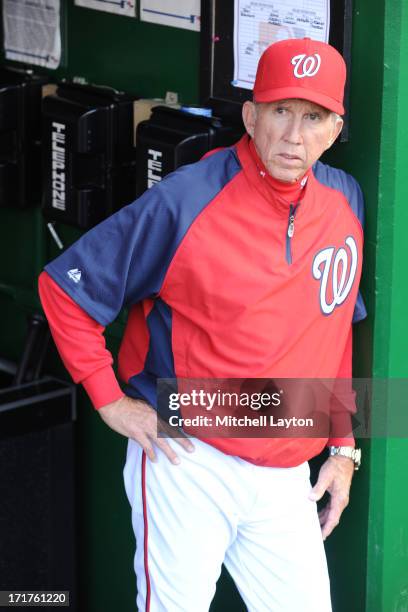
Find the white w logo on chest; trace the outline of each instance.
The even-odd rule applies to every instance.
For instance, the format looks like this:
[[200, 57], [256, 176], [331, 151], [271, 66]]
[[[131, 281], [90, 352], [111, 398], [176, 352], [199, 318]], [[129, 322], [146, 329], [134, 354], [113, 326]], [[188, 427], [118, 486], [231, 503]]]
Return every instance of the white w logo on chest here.
[[[358, 259], [357, 245], [353, 237], [348, 236], [345, 241], [348, 249], [341, 247], [337, 250], [333, 247], [327, 247], [316, 254], [313, 263], [312, 272], [315, 279], [320, 281], [320, 303], [322, 311], [325, 315], [331, 314], [337, 306], [341, 305], [345, 301], [351, 290], [356, 275]], [[332, 290], [329, 298], [328, 291], [330, 285]]]

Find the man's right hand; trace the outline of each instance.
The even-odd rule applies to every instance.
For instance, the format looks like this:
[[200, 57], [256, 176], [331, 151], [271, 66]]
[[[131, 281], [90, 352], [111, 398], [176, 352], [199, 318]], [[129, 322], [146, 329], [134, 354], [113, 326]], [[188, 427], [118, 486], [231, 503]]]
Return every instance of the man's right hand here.
[[[194, 450], [194, 446], [187, 437], [175, 437], [175, 431], [169, 426], [159, 417], [157, 413], [147, 402], [125, 396], [103, 407], [98, 410], [101, 417], [110, 428], [119, 433], [138, 442], [144, 450], [151, 461], [156, 461], [155, 446], [161, 449], [172, 464], [180, 464], [180, 459], [165, 437], [159, 437], [158, 433], [164, 433], [169, 437], [173, 437], [177, 443], [190, 453]], [[177, 436], [184, 435], [178, 431]]]

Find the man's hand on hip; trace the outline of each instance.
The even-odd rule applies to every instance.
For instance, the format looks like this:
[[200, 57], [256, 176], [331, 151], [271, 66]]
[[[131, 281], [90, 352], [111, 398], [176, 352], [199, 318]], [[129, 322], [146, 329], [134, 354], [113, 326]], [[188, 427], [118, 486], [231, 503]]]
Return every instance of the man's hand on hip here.
[[[185, 449], [190, 452], [194, 450], [194, 446], [188, 438], [184, 437], [175, 437], [175, 431], [160, 418], [157, 413], [147, 402], [125, 396], [103, 407], [98, 410], [101, 417], [110, 428], [119, 433], [129, 438], [133, 438], [144, 450], [151, 461], [156, 461], [156, 456], [154, 447], [156, 446], [162, 450], [172, 464], [179, 464], [180, 460], [176, 453], [164, 437], [159, 437], [160, 432], [164, 433], [169, 437], [173, 437], [177, 443]], [[179, 436], [184, 434], [177, 432]]]
[[330, 499], [326, 506], [319, 513], [319, 518], [322, 531], [323, 540], [330, 535], [333, 530], [338, 524], [343, 511], [349, 503], [349, 495], [351, 483], [354, 471], [354, 464], [352, 460], [346, 457], [337, 456], [328, 458], [321, 467], [318, 479], [309, 496], [311, 500], [316, 501], [320, 500], [326, 491], [330, 494]]

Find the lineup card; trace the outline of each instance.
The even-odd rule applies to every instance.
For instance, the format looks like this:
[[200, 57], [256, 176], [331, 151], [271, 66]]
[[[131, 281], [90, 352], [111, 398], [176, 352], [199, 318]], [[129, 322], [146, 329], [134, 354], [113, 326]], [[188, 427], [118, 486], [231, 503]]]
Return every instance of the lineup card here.
[[136, 17], [136, 0], [75, 0], [75, 5], [86, 8], [132, 17]]
[[3, 0], [3, 14], [4, 48], [6, 58], [15, 61], [38, 65], [53, 69], [58, 68], [61, 58], [60, 6], [60, 0]]
[[231, 85], [249, 90], [253, 88], [258, 61], [260, 56], [267, 47], [274, 42], [289, 38], [301, 38], [306, 37], [328, 43], [330, 23], [330, 0], [265, 0], [261, 1], [249, 0], [234, 0], [234, 79]]

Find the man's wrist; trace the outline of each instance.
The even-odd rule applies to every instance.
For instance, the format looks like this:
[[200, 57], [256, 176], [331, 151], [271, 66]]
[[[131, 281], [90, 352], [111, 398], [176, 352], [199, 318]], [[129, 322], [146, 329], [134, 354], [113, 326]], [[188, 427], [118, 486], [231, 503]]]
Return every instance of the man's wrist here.
[[361, 462], [361, 449], [348, 446], [329, 446], [329, 457], [342, 457], [350, 459], [354, 464], [354, 469], [357, 470], [360, 468]]
[[124, 394], [116, 378], [115, 374], [111, 365], [107, 365], [93, 373], [81, 382], [95, 409], [98, 410], [102, 407], [114, 402], [124, 396]]

